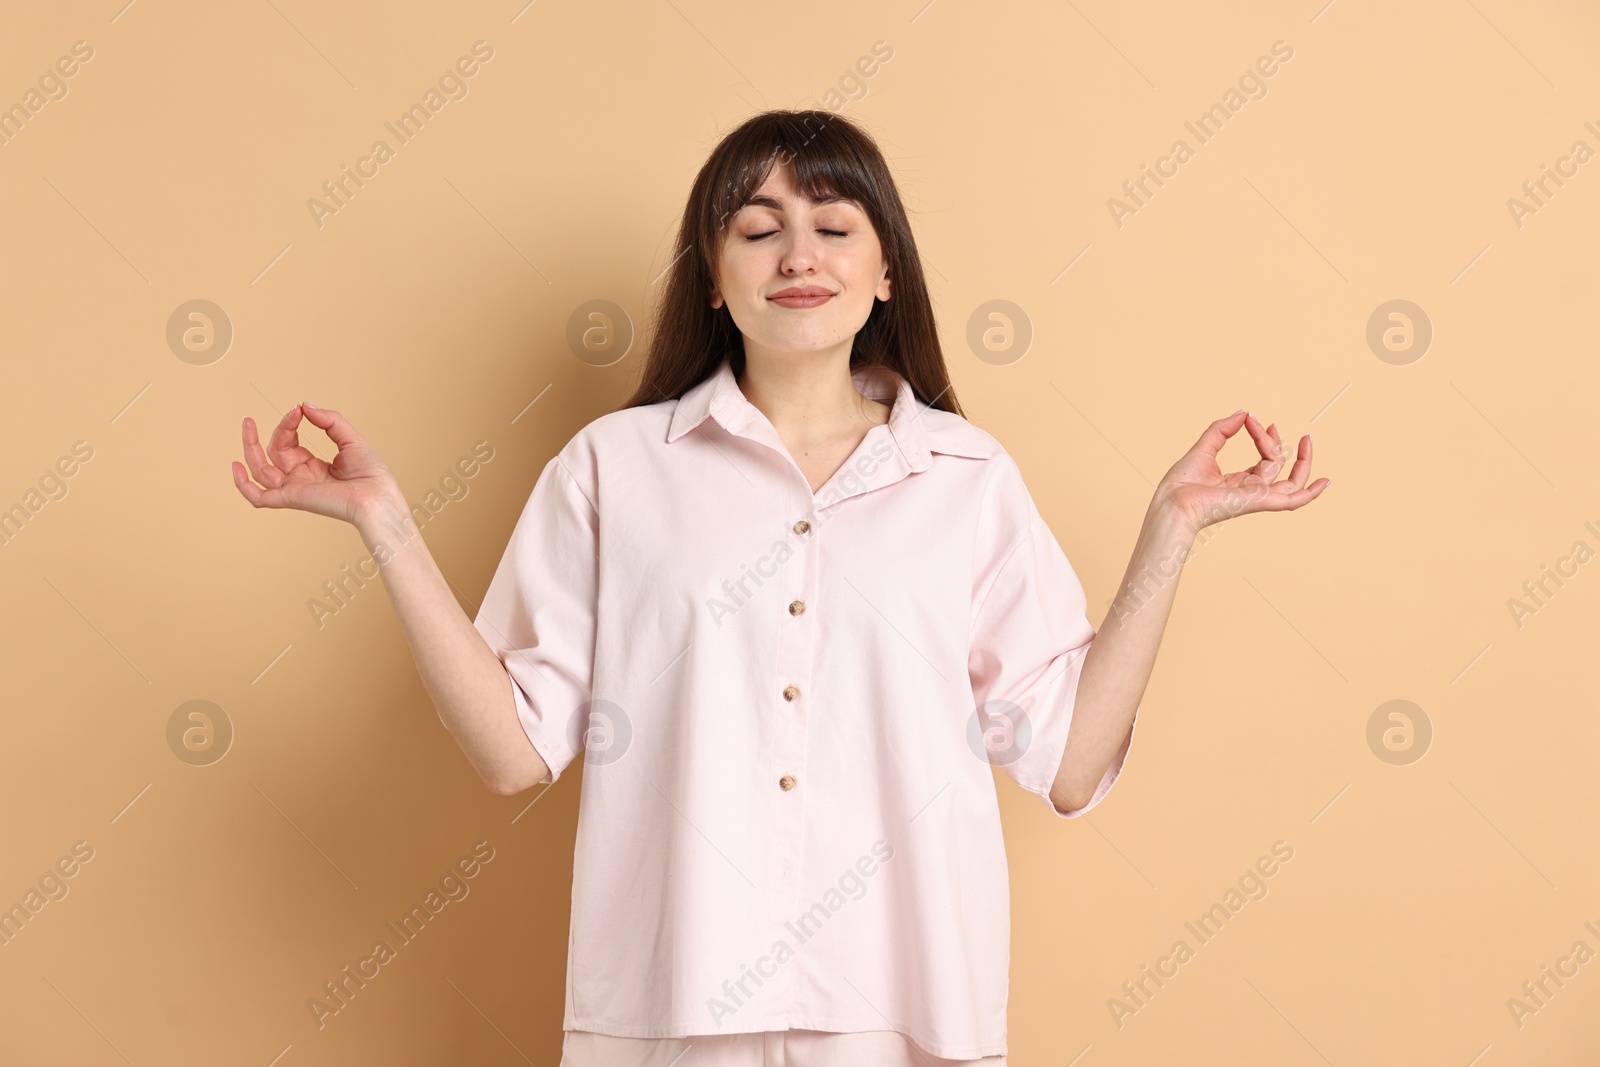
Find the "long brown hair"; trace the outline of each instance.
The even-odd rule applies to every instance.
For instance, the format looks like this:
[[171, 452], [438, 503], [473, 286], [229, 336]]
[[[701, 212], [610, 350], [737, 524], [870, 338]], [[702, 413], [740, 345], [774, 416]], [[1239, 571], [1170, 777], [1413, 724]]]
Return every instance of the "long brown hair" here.
[[712, 269], [727, 233], [726, 223], [761, 186], [773, 164], [790, 165], [795, 186], [810, 199], [837, 194], [860, 202], [879, 238], [892, 283], [891, 299], [875, 302], [851, 349], [850, 369], [883, 365], [905, 377], [922, 404], [964, 415], [951, 387], [921, 264], [904, 207], [881, 151], [865, 130], [841, 116], [820, 110], [770, 110], [753, 115], [724, 137], [701, 168], [690, 190], [663, 293], [654, 312], [652, 337], [638, 386], [623, 408], [674, 399], [711, 375], [726, 355], [736, 376], [744, 371], [743, 339], [726, 306], [711, 308]]

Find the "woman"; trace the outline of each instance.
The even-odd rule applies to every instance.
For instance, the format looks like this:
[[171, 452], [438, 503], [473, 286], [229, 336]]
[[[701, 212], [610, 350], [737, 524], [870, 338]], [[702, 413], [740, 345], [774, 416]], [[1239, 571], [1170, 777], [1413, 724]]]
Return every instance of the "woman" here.
[[[427, 551], [392, 474], [339, 413], [299, 404], [277, 426], [264, 456], [249, 418], [234, 481], [254, 506], [299, 508], [353, 522], [375, 553], [427, 690], [446, 725], [488, 787], [505, 796], [554, 780], [584, 751], [564, 1020], [564, 1064], [1004, 1064], [1009, 925], [1007, 872], [991, 766], [1070, 819], [1098, 804], [1121, 772], [1185, 554], [1200, 528], [1239, 513], [1293, 510], [1317, 497], [1329, 480], [1307, 486], [1312, 444], [1304, 437], [1286, 480], [1278, 432], [1242, 410], [1211, 424], [1156, 488], [1120, 594], [1098, 633], [1087, 620], [1084, 591], [1002, 446], [963, 417], [952, 391], [907, 216], [880, 151], [860, 128], [827, 112], [769, 112], [752, 117], [718, 144], [692, 189], [639, 387], [626, 406], [592, 421], [543, 467], [475, 619], [468, 620]], [[1222, 475], [1216, 454], [1244, 426], [1263, 458], [1246, 472]], [[297, 445], [301, 417], [326, 431], [340, 451], [330, 466]]]

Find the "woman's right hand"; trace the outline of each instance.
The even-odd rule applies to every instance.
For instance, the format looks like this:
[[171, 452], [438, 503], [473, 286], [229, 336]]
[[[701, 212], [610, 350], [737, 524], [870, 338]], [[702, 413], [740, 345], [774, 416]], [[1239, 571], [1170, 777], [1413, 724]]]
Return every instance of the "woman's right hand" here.
[[[234, 481], [241, 494], [255, 507], [292, 508], [353, 522], [382, 502], [399, 495], [396, 480], [380, 458], [339, 412], [302, 403], [291, 409], [276, 426], [264, 453], [252, 418], [243, 418], [243, 444], [249, 471], [236, 460], [231, 463]], [[339, 450], [332, 463], [326, 463], [298, 443], [297, 428], [302, 416], [329, 436]]]

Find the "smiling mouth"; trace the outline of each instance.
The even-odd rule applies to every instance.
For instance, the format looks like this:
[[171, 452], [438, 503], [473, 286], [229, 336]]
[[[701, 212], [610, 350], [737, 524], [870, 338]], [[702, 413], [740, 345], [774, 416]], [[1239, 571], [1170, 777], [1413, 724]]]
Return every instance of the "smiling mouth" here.
[[814, 288], [786, 290], [769, 298], [770, 301], [783, 307], [801, 309], [819, 306], [832, 298], [834, 294], [826, 290]]

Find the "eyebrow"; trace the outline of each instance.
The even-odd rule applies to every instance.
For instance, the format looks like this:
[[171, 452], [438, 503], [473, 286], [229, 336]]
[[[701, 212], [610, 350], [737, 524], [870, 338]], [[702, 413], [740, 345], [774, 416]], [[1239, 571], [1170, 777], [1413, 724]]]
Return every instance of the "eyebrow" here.
[[[757, 194], [746, 201], [744, 206], [766, 207], [776, 210], [782, 210], [782, 199], [764, 194]], [[817, 206], [821, 206], [833, 203], [845, 203], [860, 207], [854, 198], [836, 194], [825, 194], [809, 202]], [[810, 199], [803, 196], [797, 199]]]

